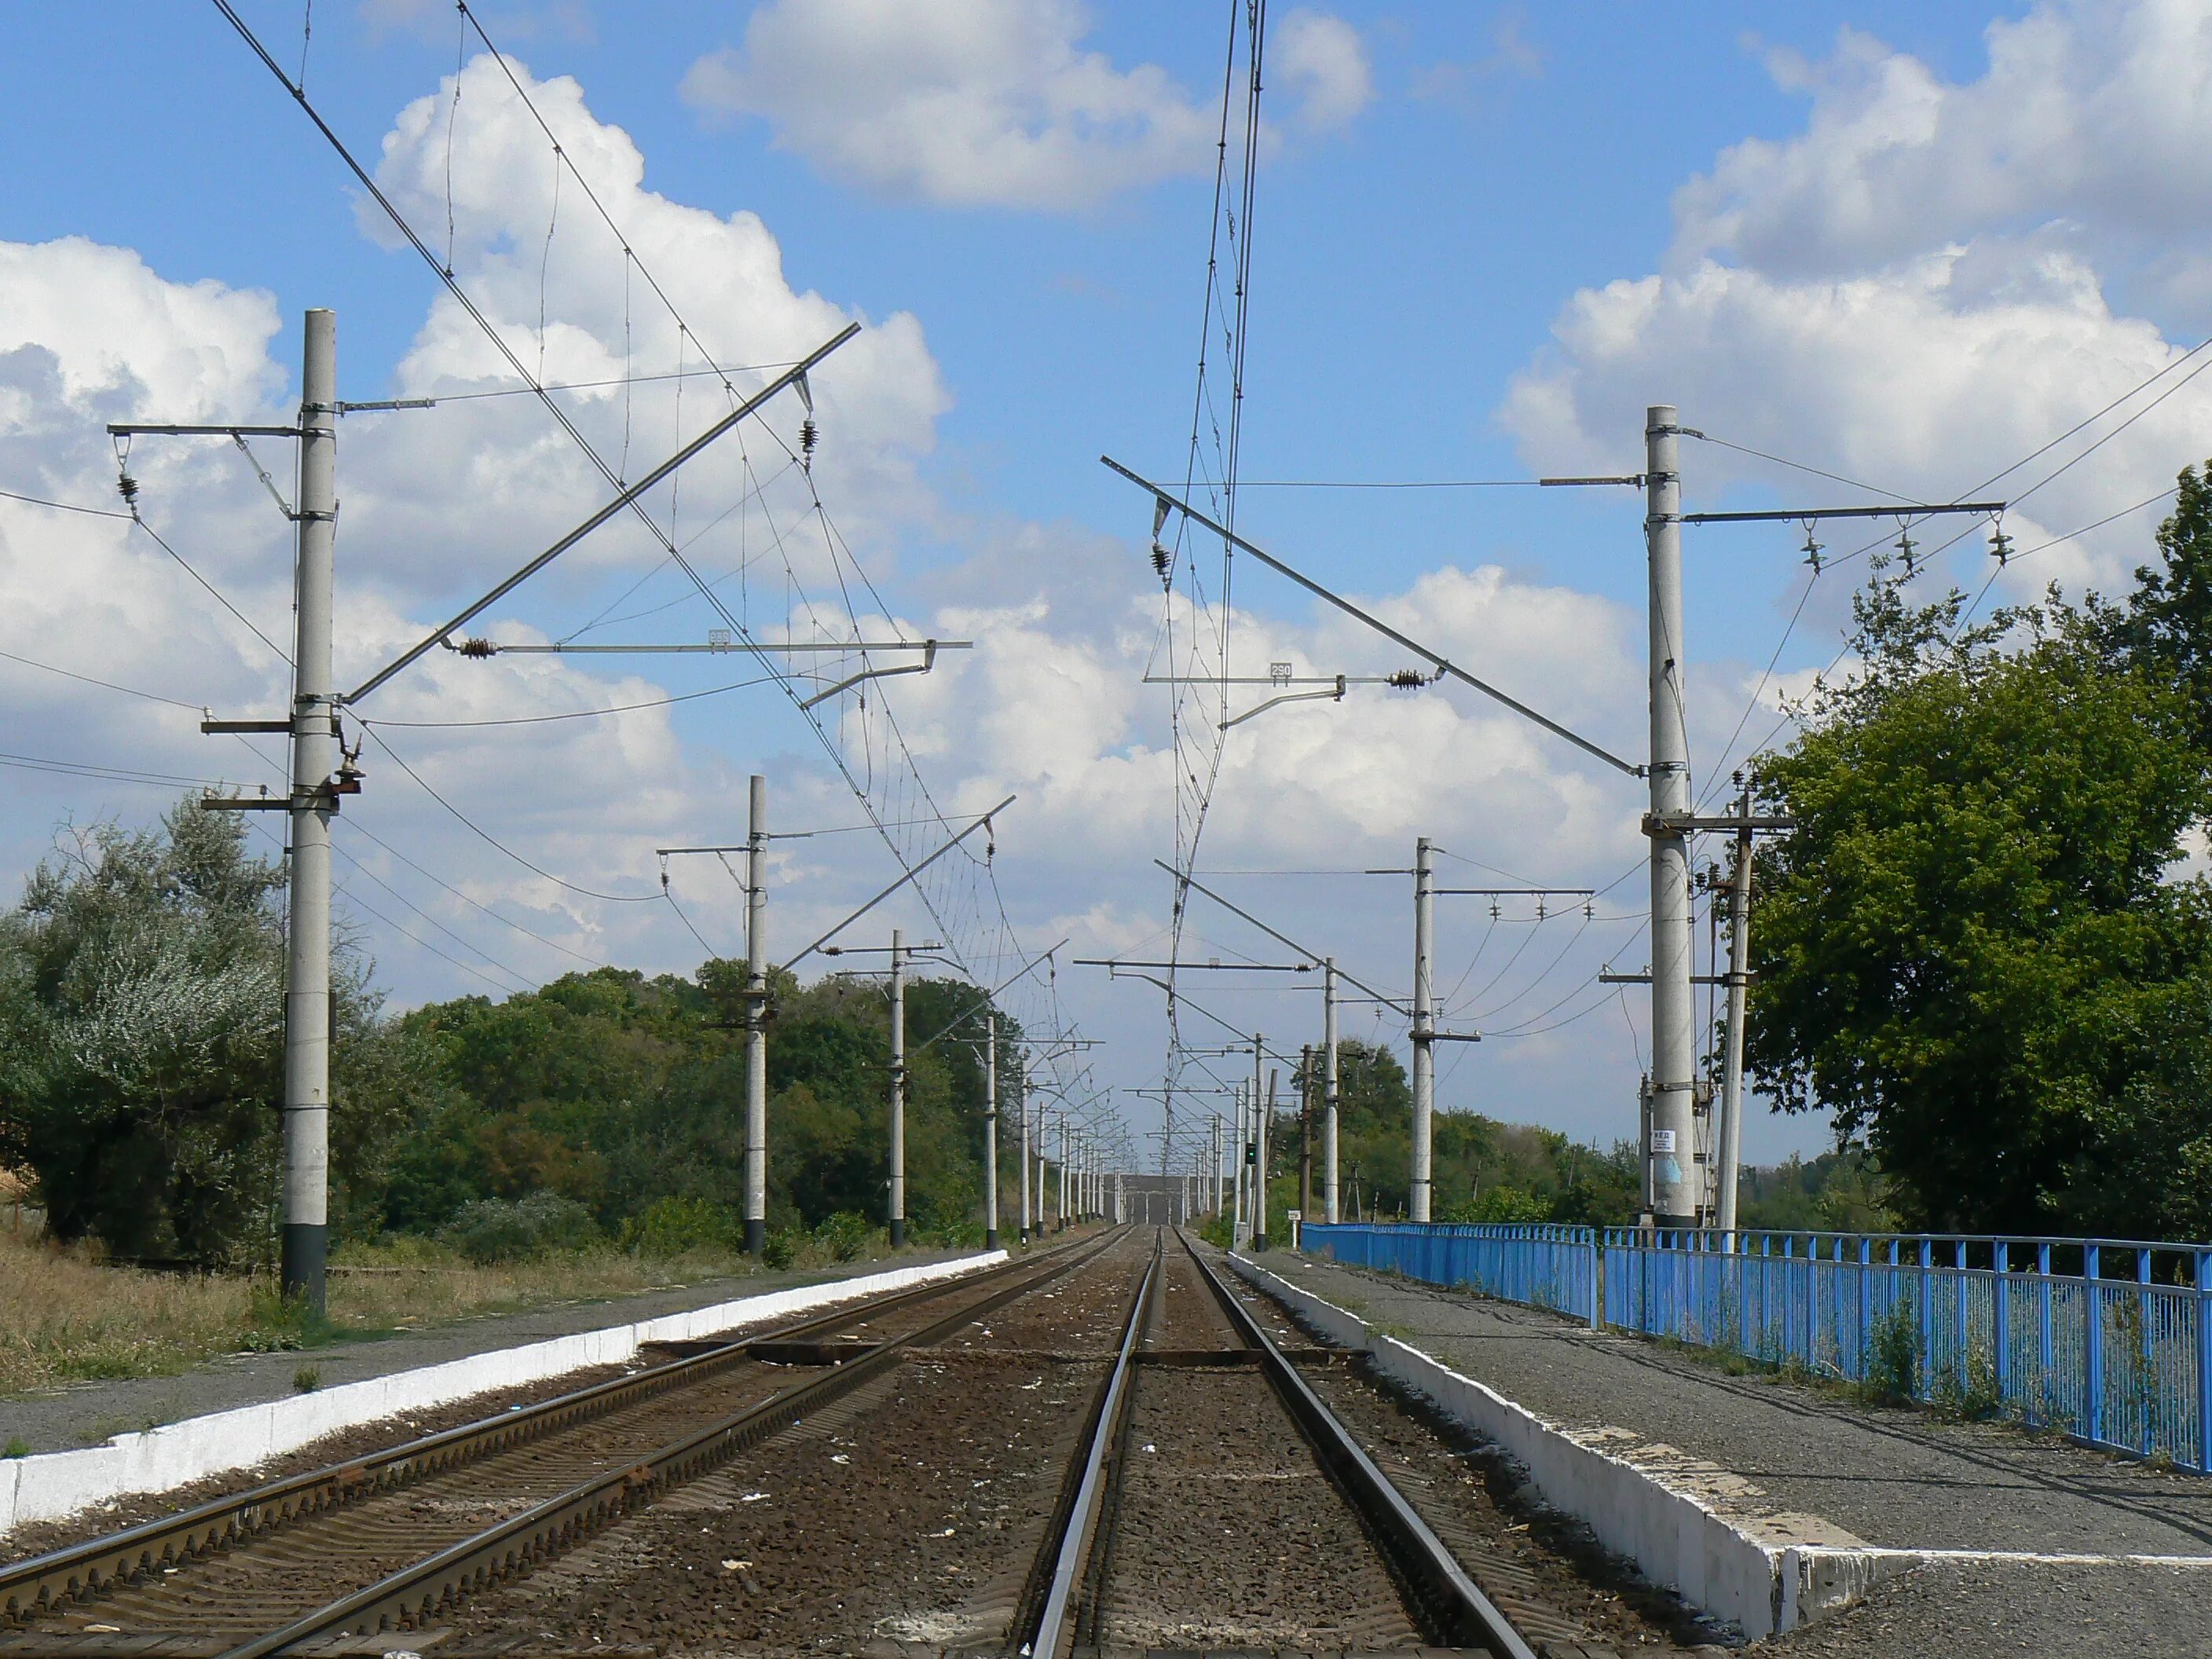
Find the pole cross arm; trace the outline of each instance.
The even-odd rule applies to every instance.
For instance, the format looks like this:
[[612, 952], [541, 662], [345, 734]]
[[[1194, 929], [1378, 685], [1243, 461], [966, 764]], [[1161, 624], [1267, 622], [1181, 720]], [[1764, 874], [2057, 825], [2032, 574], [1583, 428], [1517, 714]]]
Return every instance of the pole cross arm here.
[[1741, 815], [1664, 815], [1647, 812], [1643, 817], [1641, 828], [1647, 836], [1676, 835], [1707, 831], [1733, 831], [1747, 830], [1786, 831], [1797, 828], [1797, 818], [1786, 815], [1747, 816]]
[[1681, 515], [1680, 523], [1695, 525], [1727, 523], [1781, 522], [1806, 524], [1822, 520], [1859, 519], [1897, 519], [1901, 520], [1948, 514], [1990, 514], [2002, 513], [2008, 504], [2004, 501], [1936, 504], [1900, 502], [1893, 505], [1831, 508], [1698, 513]]
[[[1689, 983], [1712, 986], [1730, 986], [1740, 982], [1747, 984], [1757, 978], [1756, 971], [1747, 970], [1740, 979], [1730, 974], [1694, 974], [1689, 976]], [[1650, 984], [1653, 978], [1649, 972], [1626, 974], [1601, 971], [1597, 977], [1598, 982], [1607, 984]]]
[[807, 370], [860, 332], [859, 323], [853, 323], [732, 410], [635, 483], [627, 486], [553, 544], [340, 700], [355, 705], [428, 652], [445, 643], [450, 635], [613, 517], [635, 505], [642, 496], [781, 392], [804, 378]]
[[1644, 777], [1646, 769], [1621, 758], [1463, 669], [1360, 607], [1342, 598], [1144, 477], [1104, 455], [1102, 463], [1154, 495], [1155, 500], [1182, 513], [1187, 520], [1218, 536], [1232, 546], [1252, 556], [1273, 569], [1430, 663], [1439, 673], [1458, 679], [1595, 757], [1631, 776]]
[[113, 436], [154, 435], [178, 436], [185, 435], [301, 437], [304, 434], [298, 425], [282, 425], [109, 423], [106, 430]]

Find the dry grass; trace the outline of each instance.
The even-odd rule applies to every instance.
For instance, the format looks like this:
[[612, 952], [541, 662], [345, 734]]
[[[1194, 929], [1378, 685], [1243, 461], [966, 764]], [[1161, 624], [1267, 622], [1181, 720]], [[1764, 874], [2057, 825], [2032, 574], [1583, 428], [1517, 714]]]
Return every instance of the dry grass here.
[[[223, 1353], [319, 1346], [335, 1340], [747, 1276], [759, 1270], [744, 1256], [711, 1251], [657, 1261], [610, 1249], [501, 1265], [476, 1265], [428, 1241], [404, 1239], [378, 1246], [347, 1246], [338, 1253], [328, 1285], [328, 1322], [313, 1326], [278, 1303], [266, 1278], [156, 1273], [106, 1264], [90, 1250], [48, 1246], [28, 1223], [16, 1232], [0, 1212], [0, 1397], [79, 1380], [173, 1374]], [[802, 1254], [795, 1267], [823, 1266]]]

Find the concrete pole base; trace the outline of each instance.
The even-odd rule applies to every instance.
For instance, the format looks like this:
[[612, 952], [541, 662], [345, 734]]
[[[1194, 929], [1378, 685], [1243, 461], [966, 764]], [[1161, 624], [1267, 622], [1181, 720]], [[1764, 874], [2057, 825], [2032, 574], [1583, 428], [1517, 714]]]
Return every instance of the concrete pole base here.
[[325, 1312], [325, 1266], [327, 1249], [327, 1225], [286, 1223], [281, 1229], [280, 1259], [280, 1292], [286, 1300], [301, 1299], [319, 1317]]
[[999, 1229], [990, 1228], [986, 1231], [986, 1249], [990, 1250], [997, 1250], [1000, 1247], [1000, 1238]]
[[744, 1252], [756, 1258], [764, 1255], [766, 1238], [765, 1220], [748, 1218], [744, 1223]]
[[893, 1218], [889, 1224], [889, 1237], [890, 1245], [895, 1249], [904, 1245], [906, 1235], [906, 1223], [902, 1218]]

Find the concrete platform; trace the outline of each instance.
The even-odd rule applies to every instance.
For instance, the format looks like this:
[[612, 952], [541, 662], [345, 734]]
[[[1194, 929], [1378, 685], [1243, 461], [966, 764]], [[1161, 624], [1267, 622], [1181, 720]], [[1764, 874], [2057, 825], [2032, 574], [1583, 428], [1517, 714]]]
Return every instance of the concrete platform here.
[[1788, 1631], [1864, 1599], [1878, 1580], [1936, 1564], [2002, 1569], [2008, 1583], [2043, 1568], [2119, 1584], [2129, 1569], [2151, 1571], [2202, 1600], [2212, 1628], [2212, 1479], [2154, 1469], [1993, 1425], [1940, 1423], [1924, 1413], [1865, 1407], [1842, 1397], [1761, 1376], [1737, 1377], [1636, 1337], [1596, 1331], [1547, 1313], [1277, 1251], [1244, 1266], [1248, 1277], [1277, 1276], [1320, 1334], [1367, 1348], [1381, 1368], [1505, 1448], [1553, 1504], [1577, 1515], [1653, 1578], [1761, 1638]]

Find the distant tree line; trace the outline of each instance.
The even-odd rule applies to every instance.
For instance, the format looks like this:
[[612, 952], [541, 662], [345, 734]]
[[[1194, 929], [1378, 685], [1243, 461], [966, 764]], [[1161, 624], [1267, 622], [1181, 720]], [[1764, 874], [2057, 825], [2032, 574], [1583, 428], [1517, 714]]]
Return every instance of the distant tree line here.
[[[281, 1143], [283, 945], [282, 866], [249, 855], [239, 822], [184, 801], [152, 830], [66, 829], [0, 925], [0, 1166], [30, 1172], [52, 1238], [99, 1240], [117, 1257], [220, 1266], [265, 1260], [273, 1237]], [[511, 1246], [643, 1238], [672, 1247], [734, 1242], [740, 1216], [743, 1150], [742, 963], [710, 961], [691, 979], [600, 968], [496, 1003], [471, 996], [387, 1018], [357, 945], [337, 950], [331, 1217], [341, 1237], [442, 1233], [495, 1255]], [[888, 1005], [880, 983], [838, 975], [802, 988], [786, 974], [775, 985], [770, 1043], [770, 1226], [850, 1232], [883, 1218], [887, 1158]], [[907, 1162], [911, 1229], [922, 1238], [981, 1237], [984, 1000], [972, 986], [921, 978], [908, 983]], [[1015, 1098], [1020, 1025], [1000, 1012], [1001, 1101]], [[1001, 1138], [1008, 1188], [1015, 1156], [1011, 1133]]]

